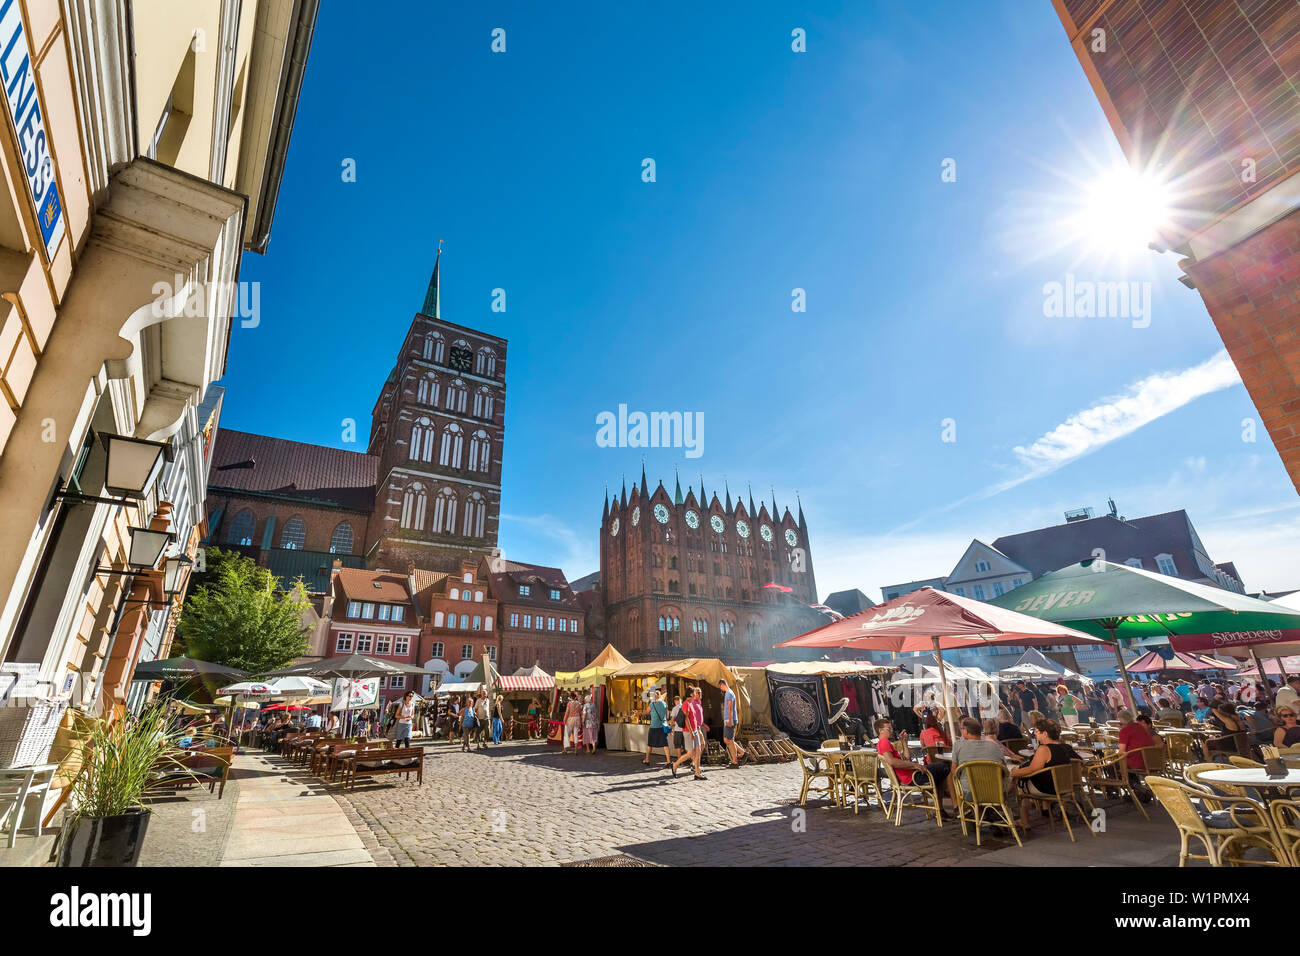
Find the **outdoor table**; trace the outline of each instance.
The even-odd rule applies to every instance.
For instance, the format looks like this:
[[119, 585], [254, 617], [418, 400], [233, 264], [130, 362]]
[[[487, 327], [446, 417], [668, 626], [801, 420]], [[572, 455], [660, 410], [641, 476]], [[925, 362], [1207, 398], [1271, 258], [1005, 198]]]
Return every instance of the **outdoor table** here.
[[1287, 776], [1279, 778], [1268, 778], [1266, 768], [1229, 768], [1207, 771], [1198, 775], [1200, 779], [1257, 788], [1277, 788], [1300, 787], [1300, 768], [1287, 766]]

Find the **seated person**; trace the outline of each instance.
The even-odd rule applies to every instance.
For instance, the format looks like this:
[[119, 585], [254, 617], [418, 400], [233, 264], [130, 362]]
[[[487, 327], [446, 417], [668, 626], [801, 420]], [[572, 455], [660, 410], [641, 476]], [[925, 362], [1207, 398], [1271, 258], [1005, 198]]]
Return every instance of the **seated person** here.
[[1001, 742], [1003, 738], [1000, 736], [1002, 729], [1002, 725], [991, 719], [987, 719], [982, 722], [982, 739], [987, 741], [996, 742], [1003, 756], [1008, 758], [1019, 759], [1017, 755], [1014, 754]]
[[[878, 735], [877, 750], [882, 760], [894, 768], [899, 784], [906, 786], [915, 783], [921, 785], [927, 782], [926, 775], [930, 778], [935, 788], [940, 815], [944, 815], [943, 809], [944, 783], [950, 771], [950, 765], [945, 761], [922, 764], [903, 758], [892, 742], [893, 730], [891, 721], [886, 718], [880, 718], [874, 722], [874, 729]], [[905, 734], [900, 737], [900, 742], [905, 746], [907, 738]], [[922, 774], [921, 779], [916, 779], [916, 774]]]
[[1277, 708], [1276, 716], [1283, 723], [1274, 730], [1273, 745], [1280, 748], [1294, 746], [1300, 743], [1300, 723], [1297, 719], [1297, 710], [1293, 707], [1284, 705]]
[[920, 740], [925, 747], [948, 748], [952, 747], [952, 741], [946, 729], [944, 729], [935, 715], [932, 714], [926, 718], [924, 726], [920, 734]]
[[1131, 711], [1123, 707], [1116, 716], [1120, 723], [1119, 738], [1119, 754], [1127, 755], [1126, 762], [1130, 773], [1144, 774], [1146, 770], [1144, 755], [1138, 751], [1142, 748], [1159, 745], [1159, 741], [1150, 728], [1148, 722], [1141, 717], [1135, 719]]
[[1247, 730], [1237, 713], [1237, 706], [1222, 698], [1216, 698], [1211, 707], [1211, 711], [1207, 718], [1207, 723], [1217, 735], [1202, 742], [1203, 756], [1207, 762], [1214, 761], [1214, 753], [1238, 753], [1237, 739], [1231, 735]]
[[1261, 745], [1270, 745], [1274, 739], [1276, 726], [1264, 708], [1251, 705], [1239, 705], [1237, 714], [1244, 728], [1248, 732], [1253, 743]]
[[1158, 702], [1156, 720], [1166, 721], [1176, 727], [1184, 727], [1184, 718], [1182, 712], [1172, 707], [1168, 698], [1161, 698]]
[[1030, 759], [1011, 771], [1011, 777], [1019, 783], [1022, 789], [1019, 812], [1020, 825], [1025, 831], [1029, 829], [1029, 807], [1034, 801], [1034, 793], [1055, 795], [1055, 784], [1051, 773], [1039, 773], [1044, 769], [1055, 766], [1066, 766], [1073, 760], [1082, 760], [1080, 756], [1071, 746], [1060, 742], [1060, 726], [1053, 720], [1041, 719], [1036, 726], [1035, 735], [1039, 745]]
[[839, 734], [845, 737], [853, 737], [856, 746], [863, 747], [869, 739], [866, 727], [858, 717], [847, 714], [850, 702], [847, 698], [842, 698], [834, 704], [834, 708], [828, 722]]
[[997, 726], [996, 734], [996, 738], [1000, 741], [1019, 739], [1024, 737], [1024, 733], [1017, 723], [1009, 721], [1000, 721]]
[[1038, 723], [1045, 719], [1045, 715], [1040, 710], [1030, 710], [1024, 714], [1023, 726], [1024, 732], [1019, 735], [1034, 740]]
[[1196, 705], [1193, 715], [1196, 721], [1201, 722], [1206, 721], [1211, 711], [1210, 700], [1204, 696], [1198, 696]]
[[[960, 736], [954, 743], [952, 749], [952, 763], [953, 771], [948, 780], [949, 790], [955, 803], [957, 799], [957, 786], [960, 775], [958, 771], [962, 763], [970, 761], [994, 761], [1001, 762], [1008, 753], [1004, 747], [995, 740], [981, 736], [982, 726], [976, 718], [964, 717], [958, 723]], [[967, 782], [962, 778], [960, 782], [964, 793], [969, 794]], [[986, 724], [993, 724], [990, 719]]]

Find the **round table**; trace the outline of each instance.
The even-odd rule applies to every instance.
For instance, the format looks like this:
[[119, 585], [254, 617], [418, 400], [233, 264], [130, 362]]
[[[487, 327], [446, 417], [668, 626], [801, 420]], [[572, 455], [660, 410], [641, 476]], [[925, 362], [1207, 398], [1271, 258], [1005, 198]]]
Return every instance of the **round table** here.
[[1213, 782], [1219, 782], [1254, 787], [1279, 787], [1300, 786], [1300, 768], [1288, 767], [1286, 777], [1268, 778], [1266, 768], [1233, 768], [1207, 771], [1199, 774], [1199, 778]]

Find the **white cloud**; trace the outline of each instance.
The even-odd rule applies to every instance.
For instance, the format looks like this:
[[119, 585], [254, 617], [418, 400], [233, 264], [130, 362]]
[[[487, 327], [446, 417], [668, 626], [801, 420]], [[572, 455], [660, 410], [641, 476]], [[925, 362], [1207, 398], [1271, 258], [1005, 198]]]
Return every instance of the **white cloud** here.
[[1123, 394], [1108, 397], [1071, 416], [1027, 446], [1018, 446], [1013, 449], [1020, 466], [1019, 472], [1009, 479], [990, 485], [964, 497], [927, 512], [895, 528], [895, 532], [905, 531], [931, 517], [973, 502], [987, 499], [1032, 480], [1048, 475], [1157, 419], [1173, 412], [1200, 397], [1241, 383], [1239, 374], [1225, 350], [1221, 350], [1205, 362], [1179, 372], [1156, 373], [1127, 387]]
[[1197, 398], [1240, 383], [1240, 377], [1226, 351], [1221, 350], [1204, 363], [1179, 372], [1154, 374], [1128, 387], [1124, 394], [1110, 397], [1072, 416], [1026, 447], [1017, 447], [1013, 450], [1025, 471], [1007, 487], [1048, 474], [1184, 406]]

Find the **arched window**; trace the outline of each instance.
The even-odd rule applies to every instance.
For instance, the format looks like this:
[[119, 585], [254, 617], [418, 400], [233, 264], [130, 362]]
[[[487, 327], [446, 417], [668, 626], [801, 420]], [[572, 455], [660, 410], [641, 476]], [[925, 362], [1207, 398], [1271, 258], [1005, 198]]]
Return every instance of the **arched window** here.
[[719, 621], [719, 631], [723, 649], [735, 649], [735, 619], [725, 616]]
[[449, 594], [449, 600], [458, 600], [460, 595], [459, 588], [455, 587], [451, 587]]
[[463, 380], [458, 378], [448, 385], [445, 392], [446, 398], [445, 406], [448, 411], [464, 413], [466, 409], [467, 386]]
[[442, 365], [445, 360], [445, 343], [441, 335], [436, 332], [432, 332], [425, 338], [423, 346], [423, 358]]
[[439, 465], [446, 467], [460, 468], [464, 438], [463, 433], [459, 426], [454, 423], [449, 423], [443, 431], [441, 446], [439, 454]]
[[487, 377], [495, 377], [495, 371], [496, 357], [494, 352], [491, 348], [485, 347], [478, 351], [476, 358], [475, 373]]
[[746, 641], [753, 648], [757, 649], [760, 643], [761, 638], [759, 625], [756, 621], [752, 620], [746, 624]]
[[348, 522], [342, 522], [335, 529], [331, 537], [330, 552], [338, 554], [351, 554], [354, 540], [352, 528]]
[[692, 622], [692, 629], [694, 636], [696, 648], [707, 648], [709, 643], [709, 628], [707, 619], [702, 616], [697, 616]]
[[255, 527], [255, 519], [250, 509], [244, 509], [237, 514], [230, 524], [227, 534], [227, 543], [248, 546], [252, 546]]
[[463, 534], [468, 537], [483, 537], [485, 502], [483, 496], [477, 492], [473, 492], [466, 501], [463, 529]]
[[426, 493], [422, 485], [417, 483], [408, 487], [404, 492], [400, 526], [406, 528], [422, 530], [424, 526], [425, 512], [427, 502]]
[[411, 460], [432, 461], [435, 435], [436, 428], [428, 417], [422, 417], [416, 421], [411, 430], [409, 456]]
[[417, 402], [423, 405], [436, 406], [438, 401], [439, 393], [439, 384], [436, 376], [431, 372], [420, 379], [417, 386]]
[[677, 637], [680, 631], [680, 616], [674, 610], [666, 610], [659, 615], [658, 622], [658, 636], [660, 645], [677, 644]]
[[491, 445], [491, 438], [485, 430], [479, 429], [472, 436], [469, 445], [469, 453], [467, 463], [467, 469], [480, 471], [485, 473], [489, 470]]
[[490, 419], [493, 417], [494, 401], [491, 391], [488, 387], [484, 386], [477, 390], [474, 397], [473, 412], [475, 417]]
[[435, 500], [433, 527], [434, 532], [442, 532], [455, 533], [455, 524], [457, 500], [454, 492], [449, 488], [443, 488]]
[[305, 545], [306, 527], [301, 518], [294, 516], [287, 521], [281, 535], [281, 548], [298, 550], [302, 550]]

